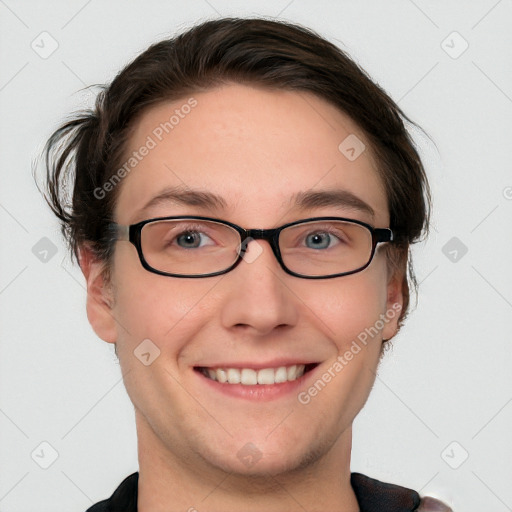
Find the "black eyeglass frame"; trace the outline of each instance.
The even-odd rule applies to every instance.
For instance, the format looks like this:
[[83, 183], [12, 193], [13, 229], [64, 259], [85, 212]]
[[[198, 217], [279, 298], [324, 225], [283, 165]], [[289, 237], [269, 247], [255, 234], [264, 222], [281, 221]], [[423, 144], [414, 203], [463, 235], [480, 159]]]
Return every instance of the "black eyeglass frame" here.
[[[268, 241], [277, 260], [284, 271], [293, 276], [308, 279], [326, 279], [344, 276], [360, 272], [369, 266], [373, 259], [378, 243], [390, 242], [394, 241], [394, 232], [389, 228], [376, 228], [364, 222], [358, 220], [340, 217], [318, 217], [303, 219], [285, 224], [277, 228], [263, 229], [246, 229], [228, 221], [201, 216], [182, 215], [178, 216], [161, 217], [148, 219], [131, 225], [122, 225], [111, 222], [110, 227], [113, 231], [115, 241], [128, 241], [134, 245], [136, 249], [143, 268], [150, 272], [168, 277], [193, 278], [211, 277], [227, 273], [234, 269], [241, 261], [247, 249], [248, 241], [255, 240], [264, 240]], [[150, 266], [146, 260], [142, 251], [141, 234], [143, 227], [148, 224], [160, 221], [175, 220], [183, 219], [211, 221], [228, 226], [236, 230], [240, 236], [240, 247], [237, 259], [231, 266], [224, 270], [206, 274], [177, 274], [161, 271]], [[341, 221], [360, 225], [370, 232], [372, 239], [372, 247], [368, 262], [362, 266], [351, 271], [323, 276], [309, 276], [297, 273], [287, 268], [282, 258], [279, 245], [279, 238], [281, 231], [289, 227], [314, 221]]]

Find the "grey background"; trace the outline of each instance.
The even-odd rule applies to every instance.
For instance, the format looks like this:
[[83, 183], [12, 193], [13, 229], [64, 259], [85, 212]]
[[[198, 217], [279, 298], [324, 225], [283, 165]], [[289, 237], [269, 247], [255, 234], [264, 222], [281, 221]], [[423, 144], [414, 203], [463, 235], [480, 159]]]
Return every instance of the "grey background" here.
[[[0, 0], [0, 138], [1, 160], [0, 215], [1, 231], [0, 282], [0, 512], [84, 511], [92, 503], [109, 496], [123, 478], [137, 469], [136, 442], [132, 407], [122, 385], [112, 347], [96, 338], [86, 319], [84, 282], [78, 269], [69, 261], [56, 223], [34, 185], [30, 166], [48, 135], [69, 112], [91, 102], [82, 86], [110, 81], [120, 69], [149, 44], [199, 21], [225, 15], [278, 17], [307, 25], [348, 51], [434, 140], [436, 146], [420, 133], [413, 132], [429, 173], [434, 196], [434, 219], [430, 239], [414, 248], [415, 265], [420, 283], [419, 304], [383, 361], [372, 395], [354, 425], [352, 469], [447, 500], [457, 511], [512, 511], [511, 463], [512, 383], [511, 317], [512, 309], [511, 231], [512, 209], [511, 135], [512, 115], [512, 4], [511, 0], [449, 1], [257, 1], [197, 0], [188, 2], [72, 0], [51, 2]], [[51, 50], [54, 39], [59, 47], [50, 55], [40, 55]]]

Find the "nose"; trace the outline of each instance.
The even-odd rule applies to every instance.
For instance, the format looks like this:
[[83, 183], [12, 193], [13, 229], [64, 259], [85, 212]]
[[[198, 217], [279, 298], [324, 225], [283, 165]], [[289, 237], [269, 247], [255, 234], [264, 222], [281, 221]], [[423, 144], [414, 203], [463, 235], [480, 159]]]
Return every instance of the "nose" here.
[[278, 262], [268, 242], [261, 240], [251, 240], [247, 245], [247, 249], [243, 259], [238, 266], [226, 275], [224, 280], [225, 296], [221, 316], [222, 322], [225, 328], [249, 331], [257, 335], [265, 335], [280, 327], [296, 325], [298, 317], [298, 299], [287, 285], [287, 281], [294, 278], [284, 272]]

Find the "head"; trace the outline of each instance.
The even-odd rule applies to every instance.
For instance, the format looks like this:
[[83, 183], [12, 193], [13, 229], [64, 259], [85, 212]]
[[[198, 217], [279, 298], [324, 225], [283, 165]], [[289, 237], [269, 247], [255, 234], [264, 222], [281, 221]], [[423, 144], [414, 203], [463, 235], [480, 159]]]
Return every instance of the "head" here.
[[[337, 444], [367, 399], [384, 346], [398, 331], [407, 314], [411, 289], [416, 286], [408, 249], [428, 227], [429, 189], [421, 161], [403, 122], [409, 121], [396, 104], [342, 51], [306, 28], [260, 19], [223, 19], [203, 23], [176, 37], [153, 45], [131, 63], [97, 97], [95, 108], [77, 116], [54, 132], [47, 145], [47, 196], [87, 280], [89, 319], [98, 336], [116, 347], [128, 392], [136, 408], [139, 432], [148, 444], [181, 458], [231, 471], [285, 471], [321, 457]], [[195, 279], [159, 275], [144, 269], [134, 246], [113, 236], [112, 223], [127, 226], [147, 219], [177, 215], [208, 216], [249, 228], [270, 229], [305, 218], [331, 216], [345, 217], [393, 231], [393, 242], [379, 245], [369, 266], [360, 272], [330, 279], [308, 280], [285, 273], [266, 240], [248, 244], [248, 257], [227, 274]], [[303, 377], [292, 403], [285, 397], [256, 402], [213, 390], [199, 369], [258, 364], [287, 365], [295, 360], [308, 366], [315, 379]], [[263, 453], [256, 467], [244, 466], [237, 454], [248, 442]], [[328, 197], [340, 189], [371, 208], [365, 209], [350, 201], [337, 206]], [[144, 339], [152, 361], [146, 366], [136, 354]], [[309, 393], [315, 380], [330, 372], [329, 384]], [[345, 141], [356, 141], [356, 159], [343, 151]], [[270, 435], [271, 431], [284, 416], [283, 403], [294, 412]], [[295, 200], [308, 194], [309, 200], [300, 204]], [[172, 187], [174, 195], [160, 196]]]

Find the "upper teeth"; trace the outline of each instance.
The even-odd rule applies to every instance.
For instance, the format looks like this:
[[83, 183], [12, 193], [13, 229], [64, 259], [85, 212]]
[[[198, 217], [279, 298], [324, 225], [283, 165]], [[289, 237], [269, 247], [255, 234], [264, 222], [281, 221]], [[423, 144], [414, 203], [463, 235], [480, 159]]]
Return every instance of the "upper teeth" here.
[[230, 368], [203, 369], [203, 373], [208, 377], [221, 383], [250, 385], [263, 384], [272, 384], [295, 380], [304, 374], [305, 364], [286, 366], [275, 368], [268, 368], [257, 370], [246, 368], [242, 369]]

